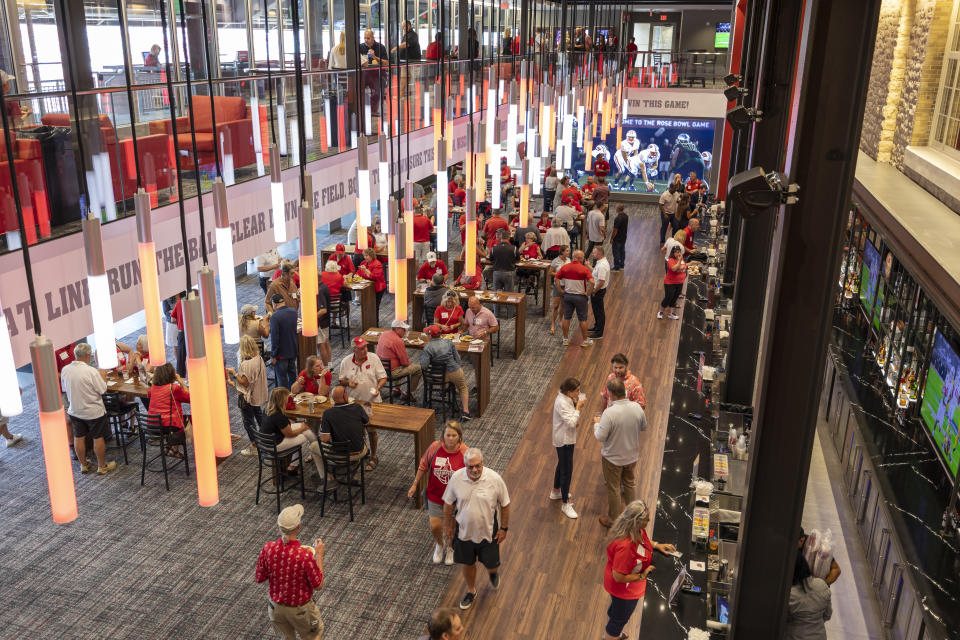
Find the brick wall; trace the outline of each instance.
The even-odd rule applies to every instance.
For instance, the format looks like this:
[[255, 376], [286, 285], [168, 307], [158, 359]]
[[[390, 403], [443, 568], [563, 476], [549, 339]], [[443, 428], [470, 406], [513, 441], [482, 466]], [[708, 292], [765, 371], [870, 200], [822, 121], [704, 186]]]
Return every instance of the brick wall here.
[[860, 148], [873, 159], [878, 159], [878, 153], [881, 140], [884, 117], [884, 109], [887, 103], [892, 65], [899, 29], [902, 3], [898, 0], [882, 0], [876, 41], [868, 89], [860, 144]]

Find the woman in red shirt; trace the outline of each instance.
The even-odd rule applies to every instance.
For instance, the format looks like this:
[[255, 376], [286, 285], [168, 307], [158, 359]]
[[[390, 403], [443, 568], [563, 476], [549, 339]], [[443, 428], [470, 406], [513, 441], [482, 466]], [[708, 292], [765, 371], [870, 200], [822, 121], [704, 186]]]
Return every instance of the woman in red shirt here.
[[607, 547], [607, 561], [604, 572], [604, 588], [611, 597], [611, 603], [607, 612], [608, 618], [604, 639], [609, 640], [620, 640], [626, 638], [622, 631], [645, 592], [647, 575], [654, 569], [652, 562], [654, 549], [665, 554], [675, 553], [675, 545], [651, 542], [645, 530], [649, 523], [649, 510], [643, 500], [636, 500], [627, 505], [611, 527], [611, 541]]
[[189, 387], [175, 371], [172, 364], [168, 362], [156, 368], [148, 394], [150, 415], [160, 415], [161, 423], [168, 431], [167, 442], [171, 445], [165, 454], [177, 458], [183, 458], [179, 445], [185, 443], [184, 427], [185, 423], [182, 404], [190, 402]]
[[311, 393], [315, 395], [328, 395], [332, 381], [332, 372], [326, 369], [322, 361], [319, 357], [314, 355], [307, 357], [304, 370], [300, 372], [298, 378], [291, 386], [290, 393], [294, 395], [304, 392]]
[[363, 251], [364, 260], [359, 266], [357, 272], [362, 278], [373, 281], [375, 290], [377, 315], [379, 319], [379, 311], [380, 305], [386, 286], [385, 277], [382, 263], [377, 258], [374, 248], [368, 248]]
[[524, 241], [520, 248], [521, 256], [530, 259], [542, 259], [543, 255], [542, 254], [541, 248], [536, 241], [536, 237], [531, 231], [525, 234]]
[[466, 466], [463, 457], [468, 448], [463, 442], [462, 426], [456, 421], [447, 421], [443, 431], [442, 439], [431, 444], [420, 461], [415, 479], [408, 491], [408, 498], [412, 499], [420, 489], [423, 477], [428, 474], [426, 486], [426, 499], [430, 528], [435, 544], [432, 560], [436, 565], [442, 561], [447, 565], [452, 565], [454, 560], [452, 547], [444, 539], [442, 531], [443, 517], [443, 502], [442, 497], [450, 478], [454, 472]]
[[434, 323], [440, 327], [441, 333], [448, 334], [458, 332], [464, 312], [462, 308], [458, 303], [460, 298], [455, 294], [448, 294], [443, 299], [441, 306], [437, 307], [434, 313]]
[[540, 219], [537, 223], [537, 227], [538, 231], [542, 234], [546, 234], [552, 226], [549, 212], [545, 211], [541, 215]]
[[667, 272], [664, 279], [664, 297], [661, 303], [661, 308], [658, 312], [657, 318], [662, 319], [669, 308], [668, 318], [677, 320], [678, 316], [674, 312], [673, 308], [676, 304], [683, 287], [686, 277], [687, 265], [683, 257], [683, 247], [675, 245], [671, 251], [667, 266]]
[[457, 278], [455, 284], [463, 287], [468, 290], [477, 290], [481, 288], [482, 280], [481, 270], [478, 266], [475, 270], [475, 274], [472, 276], [468, 276], [465, 268]]
[[330, 293], [330, 302], [339, 304], [341, 292], [344, 284], [344, 277], [341, 275], [339, 266], [335, 260], [331, 258], [327, 262], [322, 273], [320, 275], [321, 282], [327, 286]]

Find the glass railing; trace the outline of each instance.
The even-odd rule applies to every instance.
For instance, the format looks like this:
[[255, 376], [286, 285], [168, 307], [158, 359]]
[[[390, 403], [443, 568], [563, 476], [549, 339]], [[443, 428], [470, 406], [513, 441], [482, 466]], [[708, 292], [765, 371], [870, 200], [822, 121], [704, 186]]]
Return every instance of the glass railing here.
[[[154, 208], [208, 191], [219, 172], [228, 186], [270, 174], [269, 147], [275, 142], [280, 149], [283, 169], [356, 148], [358, 135], [405, 134], [432, 125], [435, 82], [442, 76], [445, 117], [459, 117], [485, 108], [491, 66], [495, 67], [497, 101], [507, 102], [511, 80], [520, 78], [521, 61], [527, 59], [533, 96], [541, 78], [587, 82], [603, 70], [615, 71], [629, 64], [628, 86], [718, 86], [727, 66], [725, 55], [690, 52], [603, 52], [560, 54], [547, 52], [525, 56], [371, 65], [358, 70], [328, 70], [303, 73], [302, 106], [298, 100], [295, 73], [274, 73], [255, 65], [247, 76], [191, 81], [192, 119], [186, 82], [167, 83], [163, 72], [138, 70], [128, 94], [124, 73], [98, 74], [96, 89], [77, 93], [81, 113], [90, 113], [90, 134], [78, 139], [73, 95], [58, 85], [36, 93], [9, 95], [5, 101], [8, 128], [0, 145], [0, 252], [78, 231], [82, 214], [95, 200], [105, 222], [134, 214], [132, 197], [139, 186], [148, 191]], [[17, 202], [24, 218], [25, 238], [18, 233]], [[301, 159], [300, 137], [305, 138], [306, 157]]]

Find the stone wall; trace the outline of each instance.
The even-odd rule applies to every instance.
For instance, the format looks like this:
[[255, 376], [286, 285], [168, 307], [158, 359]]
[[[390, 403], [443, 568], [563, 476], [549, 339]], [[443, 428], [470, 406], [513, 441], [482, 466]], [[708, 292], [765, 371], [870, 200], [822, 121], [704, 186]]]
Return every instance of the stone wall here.
[[884, 118], [883, 109], [887, 105], [892, 64], [898, 35], [900, 28], [901, 4], [900, 0], [882, 0], [878, 29], [866, 101], [860, 145], [861, 150], [874, 159], [878, 159], [879, 146], [881, 141]]

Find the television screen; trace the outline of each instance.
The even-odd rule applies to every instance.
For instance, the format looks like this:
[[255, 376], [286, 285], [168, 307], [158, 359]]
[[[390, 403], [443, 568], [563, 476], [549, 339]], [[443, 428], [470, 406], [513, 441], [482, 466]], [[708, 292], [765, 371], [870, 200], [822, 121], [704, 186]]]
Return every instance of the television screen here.
[[960, 357], [942, 333], [938, 332], [935, 337], [931, 359], [922, 397], [921, 416], [935, 443], [939, 453], [944, 459], [952, 477], [956, 477], [960, 461], [960, 442], [958, 442], [958, 424], [960, 424]]
[[731, 23], [727, 22], [722, 22], [717, 24], [715, 36], [715, 48], [721, 49], [725, 49], [729, 48], [729, 44], [731, 27]]
[[868, 318], [872, 319], [874, 315], [874, 302], [876, 297], [879, 279], [880, 265], [880, 255], [871, 242], [867, 241], [863, 253], [859, 291], [861, 300], [865, 313]]
[[684, 119], [649, 117], [631, 117], [624, 119], [621, 131], [622, 139], [617, 140], [617, 129], [613, 128], [607, 137], [594, 137], [592, 142], [590, 171], [585, 171], [586, 149], [575, 149], [573, 160], [574, 174], [580, 183], [584, 183], [588, 175], [597, 175], [596, 162], [602, 158], [610, 165], [606, 178], [611, 191], [661, 193], [667, 190], [671, 176], [678, 172], [686, 183], [691, 171], [711, 189], [712, 152], [714, 141], [714, 121], [707, 119]]

